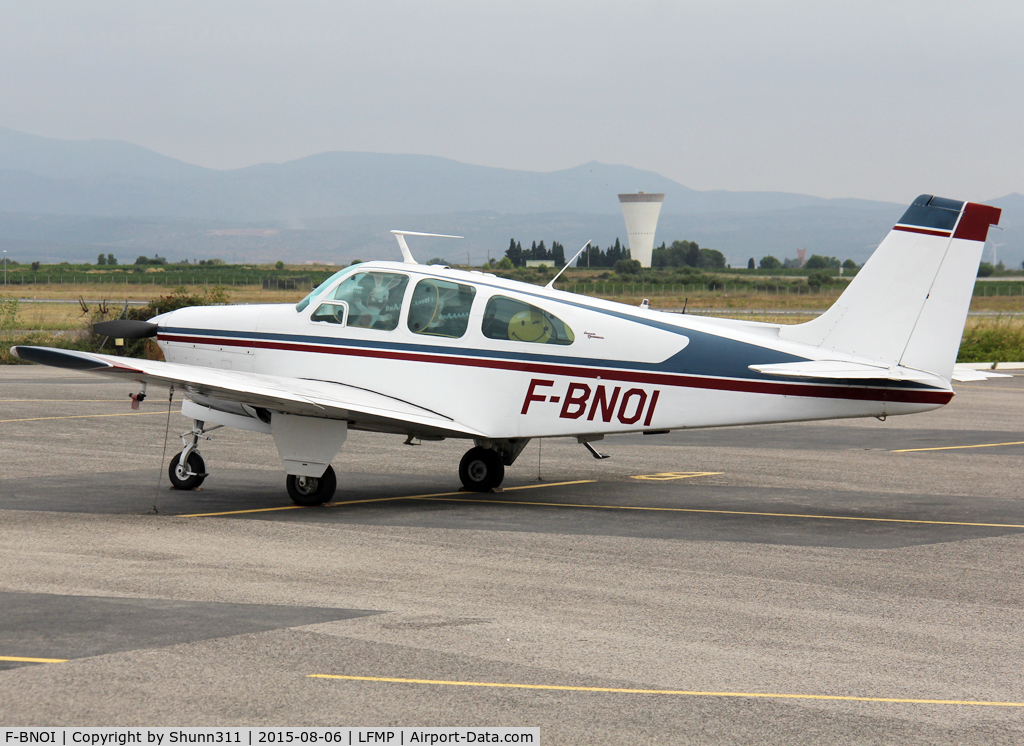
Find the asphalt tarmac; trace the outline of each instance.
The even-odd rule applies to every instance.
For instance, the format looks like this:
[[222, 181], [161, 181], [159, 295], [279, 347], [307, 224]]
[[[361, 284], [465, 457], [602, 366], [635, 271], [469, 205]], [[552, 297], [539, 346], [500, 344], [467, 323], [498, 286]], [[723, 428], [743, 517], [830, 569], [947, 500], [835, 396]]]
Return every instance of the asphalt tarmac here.
[[572, 440], [530, 443], [495, 494], [460, 493], [456, 467], [468, 444], [452, 441], [405, 446], [399, 437], [353, 433], [335, 464], [340, 487], [333, 503], [320, 509], [291, 506], [271, 438], [224, 428], [201, 447], [210, 476], [198, 492], [170, 491], [165, 470], [188, 423], [155, 391], [139, 413], [129, 410], [128, 386], [88, 375], [30, 367], [0, 368], [0, 723], [7, 725], [146, 725], [537, 726], [544, 743], [1015, 743], [1024, 741], [1024, 485], [1019, 477], [1024, 447], [1024, 377], [961, 385], [952, 404], [936, 412], [901, 418], [751, 427], [609, 438], [595, 445], [613, 458], [597, 461]]

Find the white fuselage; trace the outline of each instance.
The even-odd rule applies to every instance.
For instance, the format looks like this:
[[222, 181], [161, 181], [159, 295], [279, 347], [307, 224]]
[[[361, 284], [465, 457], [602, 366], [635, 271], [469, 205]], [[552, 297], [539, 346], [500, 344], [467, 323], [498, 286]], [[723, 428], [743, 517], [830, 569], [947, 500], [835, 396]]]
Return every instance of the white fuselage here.
[[[506, 280], [482, 273], [389, 262], [369, 262], [341, 271], [318, 289], [307, 306], [277, 305], [186, 308], [160, 316], [158, 342], [168, 362], [291, 378], [341, 382], [425, 407], [493, 438], [526, 438], [678, 429], [775, 422], [904, 414], [937, 408], [953, 397], [950, 388], [919, 383], [793, 380], [759, 374], [748, 366], [816, 360], [824, 354], [814, 346], [779, 339], [777, 326], [710, 319], [643, 309]], [[350, 299], [336, 319], [326, 315], [322, 302], [332, 297], [347, 279], [363, 272], [378, 283], [365, 292], [382, 294], [394, 275], [408, 280], [383, 325], [380, 301]], [[511, 326], [529, 322], [563, 324], [571, 341], [558, 344], [543, 336], [533, 340], [517, 338]], [[458, 285], [472, 301], [444, 318], [445, 289]], [[507, 318], [494, 315], [499, 307], [514, 310], [524, 304], [535, 310]]]

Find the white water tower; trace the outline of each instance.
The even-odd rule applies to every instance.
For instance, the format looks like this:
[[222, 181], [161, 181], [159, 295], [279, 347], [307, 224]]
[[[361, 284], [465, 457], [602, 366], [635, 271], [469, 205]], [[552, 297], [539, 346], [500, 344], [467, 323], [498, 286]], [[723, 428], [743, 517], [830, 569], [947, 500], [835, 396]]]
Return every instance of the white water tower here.
[[663, 193], [649, 193], [639, 192], [618, 195], [625, 221], [631, 258], [640, 262], [641, 266], [649, 268], [651, 264], [655, 232], [664, 197]]

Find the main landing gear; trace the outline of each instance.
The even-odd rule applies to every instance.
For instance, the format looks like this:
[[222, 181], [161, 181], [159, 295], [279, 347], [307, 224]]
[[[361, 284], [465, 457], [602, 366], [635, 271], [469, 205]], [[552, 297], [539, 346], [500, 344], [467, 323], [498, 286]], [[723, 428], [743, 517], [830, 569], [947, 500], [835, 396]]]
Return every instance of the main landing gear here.
[[476, 446], [468, 451], [463, 457], [459, 466], [460, 479], [467, 490], [477, 492], [487, 492], [500, 486], [503, 480], [505, 467], [512, 465], [530, 440], [525, 438], [496, 441], [476, 441]]
[[473, 447], [463, 457], [459, 466], [459, 477], [467, 490], [479, 492], [487, 492], [500, 485], [504, 477], [504, 465], [498, 453], [490, 449], [479, 447]]
[[288, 475], [286, 479], [287, 491], [293, 502], [300, 506], [315, 506], [324, 504], [332, 498], [336, 490], [337, 484], [336, 475], [332, 467], [329, 466], [320, 478], [307, 476]]

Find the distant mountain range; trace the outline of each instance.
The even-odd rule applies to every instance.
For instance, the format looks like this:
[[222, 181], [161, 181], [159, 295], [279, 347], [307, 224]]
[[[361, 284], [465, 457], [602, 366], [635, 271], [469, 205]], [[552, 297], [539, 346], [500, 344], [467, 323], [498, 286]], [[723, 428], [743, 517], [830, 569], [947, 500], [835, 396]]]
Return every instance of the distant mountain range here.
[[[651, 171], [594, 162], [561, 171], [542, 173], [477, 166], [431, 156], [340, 152], [324, 153], [281, 164], [264, 164], [224, 171], [195, 166], [125, 142], [103, 140], [65, 141], [0, 128], [0, 247], [27, 260], [89, 259], [101, 250], [128, 253], [160, 253], [172, 259], [217, 256], [232, 261], [327, 259], [338, 261], [396, 256], [389, 228], [461, 233], [467, 240], [455, 244], [430, 241], [418, 253], [459, 261], [467, 252], [474, 263], [502, 254], [510, 239], [560, 241], [569, 247], [591, 238], [602, 246], [626, 235], [616, 194], [637, 191], [666, 193], [657, 240], [689, 239], [723, 251], [734, 264], [765, 255], [794, 256], [796, 248], [863, 261], [906, 206], [853, 199], [829, 199], [779, 192], [696, 191]], [[1019, 264], [1024, 245], [1024, 196], [1016, 194], [989, 202], [1003, 207], [1018, 225], [996, 239], [1002, 256]]]

